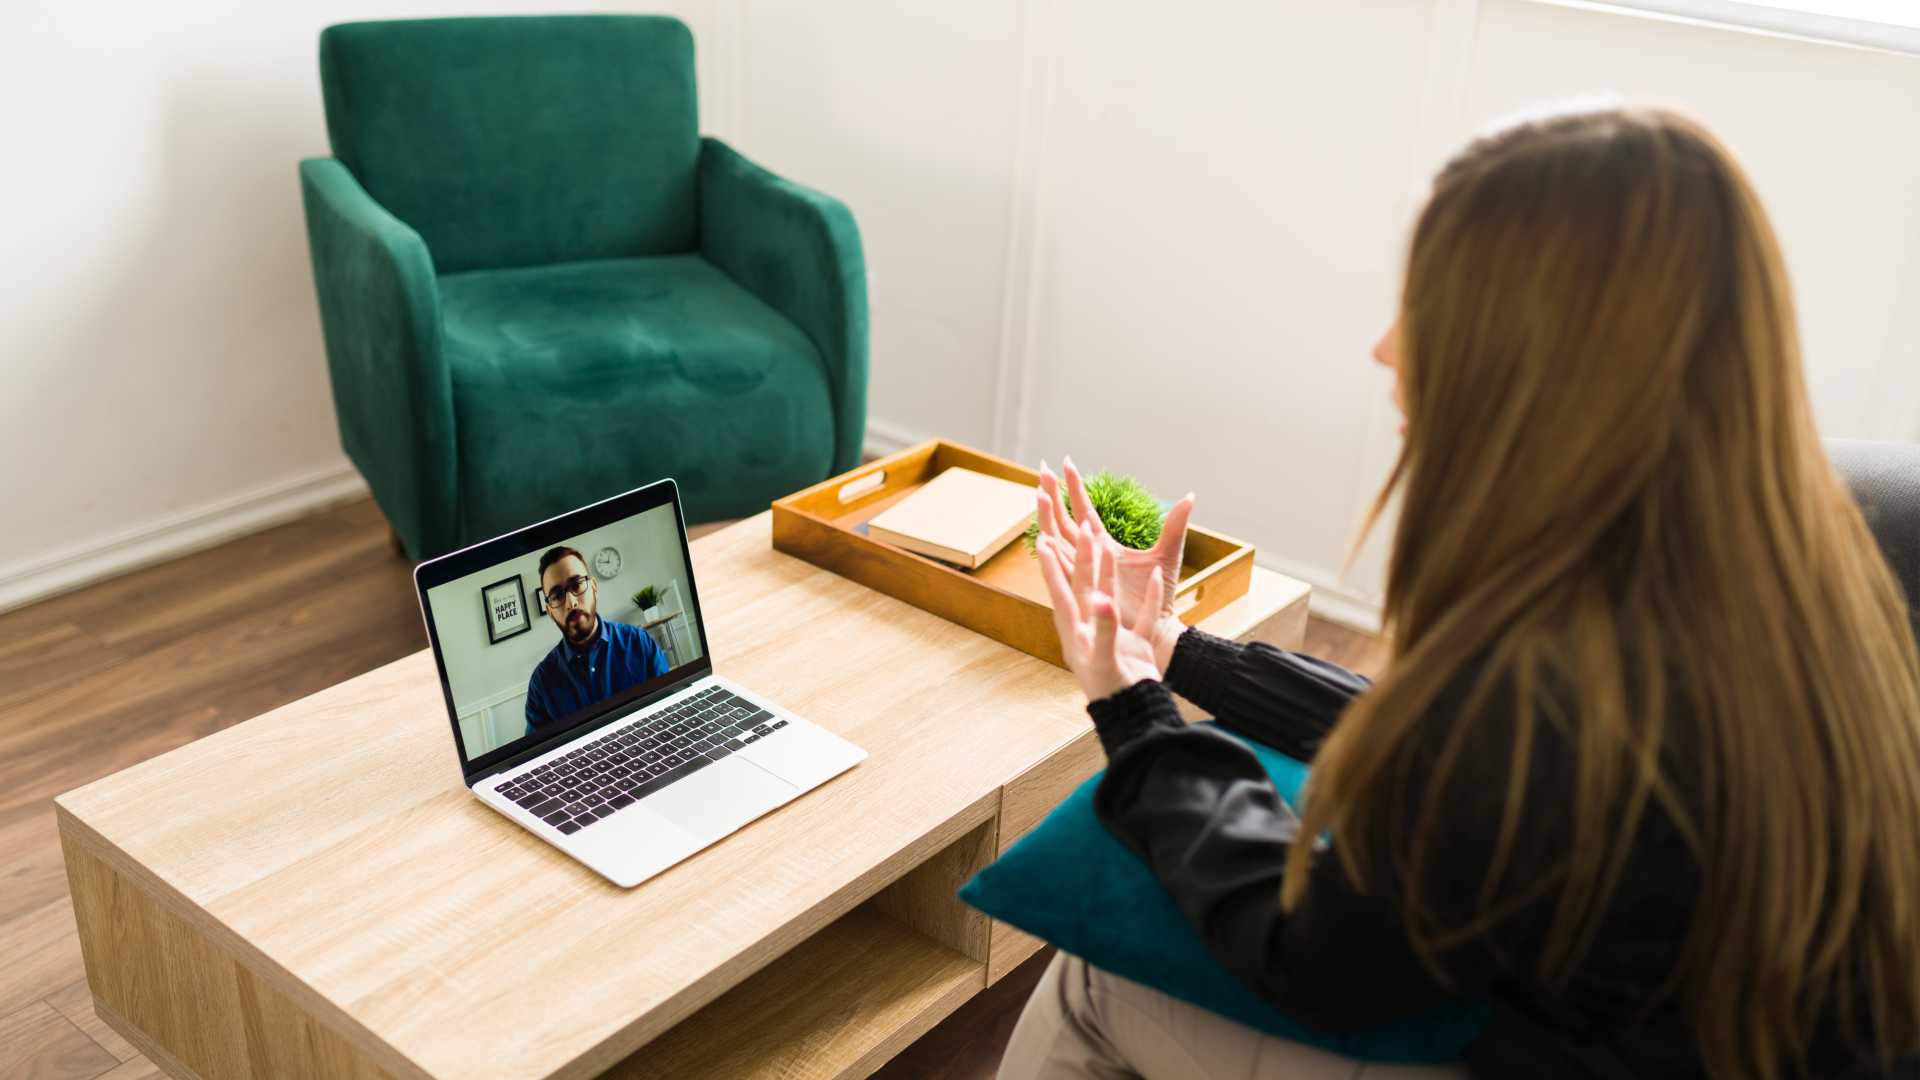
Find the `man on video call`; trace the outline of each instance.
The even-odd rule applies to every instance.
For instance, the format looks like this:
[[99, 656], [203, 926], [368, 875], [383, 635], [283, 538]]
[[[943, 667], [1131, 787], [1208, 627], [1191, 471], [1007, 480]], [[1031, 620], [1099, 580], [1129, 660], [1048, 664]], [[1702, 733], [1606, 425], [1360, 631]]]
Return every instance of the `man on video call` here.
[[603, 620], [597, 615], [597, 586], [582, 555], [572, 547], [558, 546], [547, 551], [539, 562], [540, 588], [546, 599], [546, 613], [560, 630], [562, 638], [535, 668], [529, 681], [526, 702], [527, 734], [668, 671], [666, 656], [642, 628]]

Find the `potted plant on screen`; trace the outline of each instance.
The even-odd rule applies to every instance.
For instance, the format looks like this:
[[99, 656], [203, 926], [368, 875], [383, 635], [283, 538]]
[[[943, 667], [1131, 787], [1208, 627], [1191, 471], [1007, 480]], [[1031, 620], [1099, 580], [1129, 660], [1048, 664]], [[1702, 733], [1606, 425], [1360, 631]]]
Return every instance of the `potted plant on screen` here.
[[660, 589], [654, 585], [646, 585], [633, 595], [633, 601], [640, 610], [643, 622], [651, 622], [660, 617], [661, 613], [659, 608], [660, 598]]

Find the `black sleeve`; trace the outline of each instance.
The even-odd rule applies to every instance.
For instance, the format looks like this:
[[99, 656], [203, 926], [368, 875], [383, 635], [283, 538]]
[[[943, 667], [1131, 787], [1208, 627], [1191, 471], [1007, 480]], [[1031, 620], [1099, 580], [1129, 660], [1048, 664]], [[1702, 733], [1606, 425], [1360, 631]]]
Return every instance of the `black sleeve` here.
[[1242, 644], [1190, 628], [1179, 637], [1166, 674], [1165, 685], [1211, 715], [1222, 725], [1304, 762], [1309, 760], [1347, 702], [1371, 685], [1366, 678], [1330, 662], [1260, 643]]
[[1413, 949], [1390, 889], [1363, 894], [1353, 886], [1334, 854], [1318, 843], [1306, 896], [1290, 915], [1281, 908], [1281, 884], [1290, 848], [1299, 840], [1299, 820], [1281, 799], [1256, 757], [1244, 745], [1216, 730], [1182, 725], [1166, 687], [1146, 681], [1089, 706], [1110, 761], [1095, 797], [1096, 813], [1107, 829], [1147, 863], [1225, 968], [1275, 1006], [1314, 1026], [1340, 1029], [1410, 1015], [1487, 986], [1494, 976], [1492, 954], [1471, 944], [1438, 958], [1451, 983], [1443, 984]]

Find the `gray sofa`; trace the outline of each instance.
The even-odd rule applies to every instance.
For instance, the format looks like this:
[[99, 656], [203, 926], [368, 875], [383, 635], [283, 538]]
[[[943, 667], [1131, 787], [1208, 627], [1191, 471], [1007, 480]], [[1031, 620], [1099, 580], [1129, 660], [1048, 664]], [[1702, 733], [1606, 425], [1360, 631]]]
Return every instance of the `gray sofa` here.
[[1920, 444], [1830, 440], [1826, 444], [1831, 459], [1852, 490], [1880, 546], [1905, 590], [1916, 631], [1920, 635]]

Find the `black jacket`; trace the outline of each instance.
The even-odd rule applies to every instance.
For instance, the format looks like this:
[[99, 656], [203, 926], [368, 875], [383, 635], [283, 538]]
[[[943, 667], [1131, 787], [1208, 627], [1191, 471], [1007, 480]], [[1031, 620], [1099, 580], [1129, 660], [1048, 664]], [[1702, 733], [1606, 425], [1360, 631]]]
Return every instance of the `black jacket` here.
[[[1530, 976], [1550, 911], [1552, 888], [1536, 889], [1544, 898], [1510, 911], [1490, 933], [1440, 956], [1445, 983], [1413, 952], [1391, 881], [1359, 892], [1330, 851], [1316, 855], [1306, 896], [1291, 914], [1281, 910], [1279, 885], [1299, 824], [1249, 749], [1217, 731], [1183, 725], [1169, 691], [1179, 692], [1229, 729], [1308, 762], [1342, 709], [1368, 682], [1337, 665], [1259, 644], [1241, 645], [1189, 629], [1177, 645], [1164, 682], [1146, 681], [1089, 706], [1110, 764], [1096, 795], [1096, 811], [1107, 828], [1148, 864], [1224, 966], [1275, 1006], [1311, 1025], [1335, 1029], [1411, 1015], [1459, 995], [1490, 995], [1495, 1015], [1471, 1052], [1467, 1067], [1474, 1078], [1625, 1078], [1705, 1076], [1678, 1002], [1671, 997], [1644, 1016], [1639, 1015], [1672, 970], [1696, 894], [1697, 864], [1665, 816], [1650, 806], [1597, 937], [1570, 982], [1554, 991]], [[1479, 723], [1446, 795], [1449, 858], [1431, 900], [1446, 914], [1473, 913], [1506, 803], [1504, 784], [1512, 745], [1496, 716]], [[1571, 834], [1571, 753], [1540, 723], [1530, 764], [1527, 806], [1501, 895], [1527, 894]], [[1415, 731], [1415, 760], [1431, 760], [1472, 681], [1463, 677]], [[1823, 1038], [1813, 1057], [1823, 1075], [1873, 1076], [1847, 1070], [1833, 1040]], [[1908, 1061], [1894, 1075], [1920, 1078], [1920, 1062]]]

